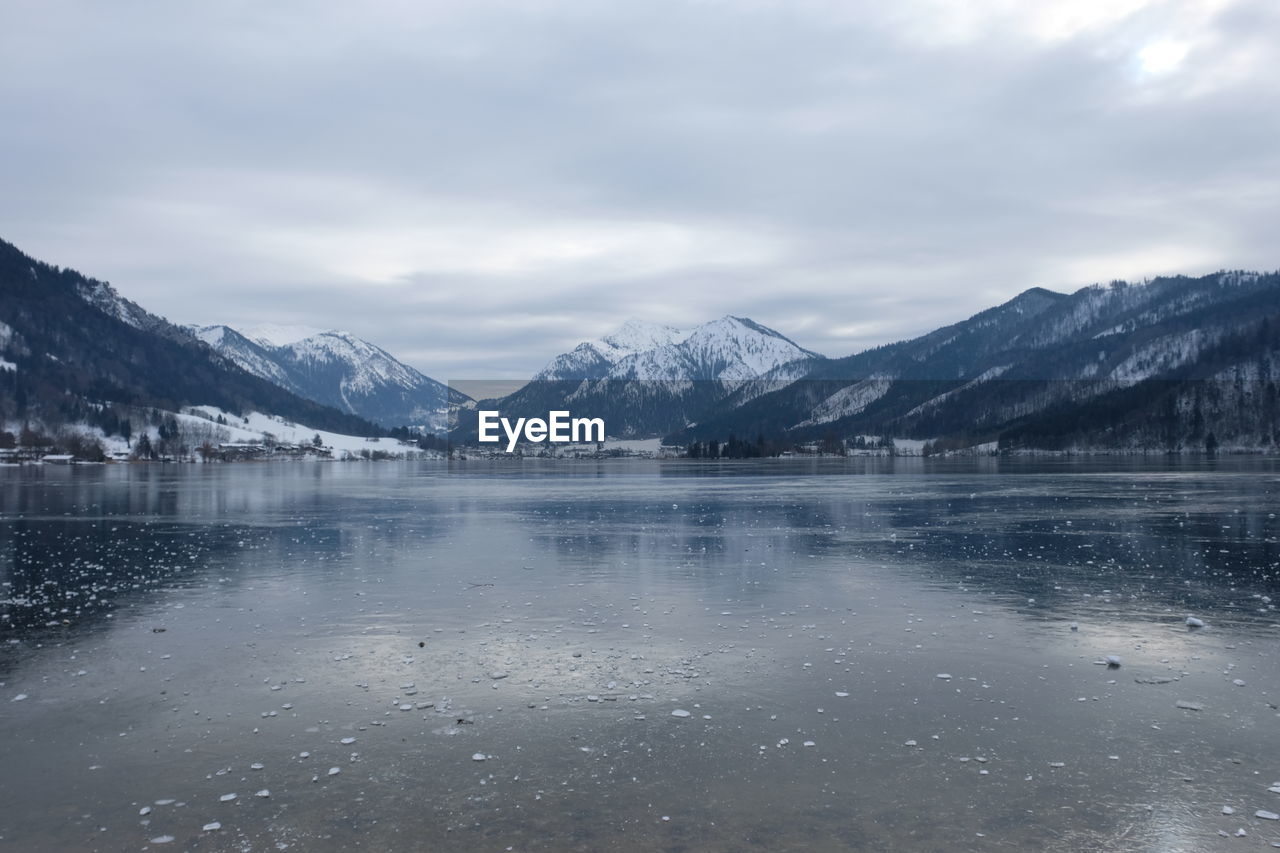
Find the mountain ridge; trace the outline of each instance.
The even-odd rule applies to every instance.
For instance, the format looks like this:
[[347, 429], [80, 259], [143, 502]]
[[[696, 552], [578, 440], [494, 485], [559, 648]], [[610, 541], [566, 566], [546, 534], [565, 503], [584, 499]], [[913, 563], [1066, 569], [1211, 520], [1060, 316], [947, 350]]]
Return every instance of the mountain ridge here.
[[[779, 332], [749, 319], [727, 315], [687, 330], [630, 320], [611, 333], [554, 357], [532, 382], [501, 398], [476, 405], [500, 409], [504, 416], [539, 417], [554, 409], [586, 412], [605, 418], [620, 437], [659, 435], [698, 419], [744, 383], [792, 363], [824, 358], [801, 347]], [[465, 444], [477, 440], [476, 411], [456, 412], [457, 416], [450, 437]]]
[[176, 411], [187, 405], [210, 405], [229, 412], [257, 410], [307, 423], [311, 427], [354, 435], [379, 436], [386, 432], [368, 421], [310, 401], [246, 371], [182, 329], [121, 296], [109, 283], [34, 259], [6, 241], [0, 240], [0, 357], [13, 366], [0, 381], [0, 418], [23, 421], [33, 416], [62, 423], [100, 422], [104, 429], [120, 428], [121, 415], [113, 408]]
[[574, 350], [556, 356], [534, 376], [534, 381], [555, 381], [575, 379], [708, 380], [737, 380], [754, 378], [781, 365], [804, 358], [824, 358], [818, 354], [803, 348], [779, 332], [747, 318], [726, 315], [687, 330], [631, 319], [597, 340], [580, 343]]
[[308, 327], [256, 326], [241, 330], [225, 325], [188, 327], [196, 335], [249, 372], [276, 383], [301, 396], [365, 418], [387, 427], [407, 427], [442, 433], [447, 427], [449, 406], [466, 403], [470, 398], [405, 364], [380, 347], [342, 330], [315, 330]]
[[[662, 436], [680, 445], [767, 435], [776, 447], [879, 435], [938, 443], [938, 447], [997, 446], [1009, 449], [1083, 447], [1180, 450], [1226, 446], [1275, 448], [1280, 442], [1280, 273], [1233, 270], [1197, 277], [1165, 275], [1137, 285], [1118, 281], [1061, 293], [1034, 286], [1004, 302], [927, 333], [838, 358], [826, 358], [753, 319], [729, 314], [686, 330], [634, 319], [547, 362], [537, 380], [500, 399], [481, 401], [507, 415], [540, 417], [557, 408], [605, 418], [614, 437]], [[32, 259], [0, 239], [0, 416], [12, 423], [36, 412], [71, 423], [99, 418], [108, 430], [112, 406], [172, 411], [198, 403], [234, 413], [248, 408], [345, 434], [376, 435], [393, 426], [450, 432], [455, 441], [473, 441], [474, 401], [400, 362], [377, 346], [347, 332], [295, 326], [177, 326], [121, 296], [110, 284]]]
[[[1096, 409], [1095, 399], [1139, 399], [1112, 393], [1144, 382], [1167, 383], [1160, 399], [1180, 413], [1176, 417], [1144, 411], [1129, 413], [1167, 424], [1159, 433], [1123, 422], [1080, 422], [1073, 442], [1111, 446], [1120, 441], [1175, 449], [1207, 441], [1210, 430], [1194, 426], [1197, 399], [1215, 398], [1217, 405], [1248, 405], [1247, 398], [1267, 399], [1276, 392], [1270, 366], [1274, 345], [1268, 323], [1280, 328], [1280, 273], [1221, 272], [1201, 277], [1162, 277], [1137, 286], [1121, 282], [1082, 288], [1068, 295], [1033, 288], [1004, 303], [924, 335], [818, 364], [805, 376], [667, 437], [672, 441], [721, 439], [728, 434], [785, 436], [794, 441], [813, 440], [822, 435], [889, 434], [905, 438], [996, 441], [1005, 433], [1054, 435], [1055, 446], [1068, 439], [1049, 420], [1076, 406]], [[1214, 377], [1194, 369], [1219, 346], [1233, 346], [1238, 366], [1254, 375], [1254, 386], [1237, 391], [1206, 386]], [[1275, 444], [1275, 431], [1261, 415], [1223, 423], [1223, 428], [1246, 444]], [[1228, 344], [1242, 336], [1257, 343], [1253, 349]]]

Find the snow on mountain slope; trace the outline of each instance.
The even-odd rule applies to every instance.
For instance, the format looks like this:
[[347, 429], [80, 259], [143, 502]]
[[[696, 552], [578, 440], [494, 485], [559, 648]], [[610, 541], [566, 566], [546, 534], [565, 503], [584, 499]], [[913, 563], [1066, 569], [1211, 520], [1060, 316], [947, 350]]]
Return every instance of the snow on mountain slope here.
[[997, 366], [989, 369], [960, 387], [940, 394], [925, 401], [908, 411], [907, 417], [918, 415], [939, 407], [952, 398], [971, 390], [984, 383], [998, 379], [1012, 367], [1006, 364]]
[[368, 395], [377, 392], [380, 387], [391, 386], [409, 390], [442, 385], [399, 361], [377, 346], [343, 331], [325, 331], [276, 347], [287, 354], [295, 363], [315, 368], [325, 365], [335, 365], [344, 371], [339, 385], [345, 400], [348, 395]]
[[[686, 331], [632, 320], [599, 340], [586, 342], [552, 360], [531, 382], [499, 400], [504, 416], [536, 417], [557, 409], [586, 412], [607, 419], [609, 435], [636, 437], [666, 434], [697, 421], [720, 405], [732, 408], [741, 402], [732, 396], [749, 384], [763, 382], [751, 391], [760, 395], [794, 380], [823, 357], [804, 349], [777, 332], [746, 318], [727, 316]], [[460, 420], [453, 436], [462, 443], [475, 440], [475, 425], [468, 419]], [[745, 391], [742, 399], [752, 399]]]
[[1131, 285], [1118, 282], [1110, 286], [1095, 285], [1080, 289], [1063, 300], [1060, 311], [1046, 312], [1046, 321], [1018, 342], [1031, 347], [1044, 347], [1080, 336], [1103, 337], [1158, 325], [1179, 316], [1185, 316], [1244, 295], [1239, 292], [1258, 289], [1261, 276], [1256, 273], [1234, 271], [1213, 276], [1211, 285], [1208, 278], [1194, 279], [1179, 276], [1156, 279], [1143, 285]]
[[683, 340], [688, 334], [673, 327], [648, 322], [632, 318], [623, 323], [618, 329], [602, 338], [600, 342], [609, 350], [615, 361], [627, 355], [677, 343]]
[[826, 399], [813, 409], [809, 417], [797, 424], [796, 429], [830, 422], [859, 413], [872, 403], [884, 396], [892, 386], [893, 379], [873, 377], [847, 386]]
[[1217, 343], [1221, 336], [1216, 330], [1192, 329], [1182, 333], [1165, 336], [1135, 349], [1119, 364], [1110, 371], [1111, 378], [1128, 383], [1135, 383], [1166, 372], [1193, 361], [1207, 348]]
[[265, 323], [247, 327], [237, 327], [238, 332], [262, 346], [273, 347], [279, 347], [288, 346], [313, 336], [325, 333], [325, 330], [303, 325], [282, 325]]
[[726, 409], [739, 407], [759, 397], [779, 390], [807, 376], [818, 363], [826, 359], [817, 357], [786, 362], [750, 380], [735, 383], [732, 393], [723, 401], [722, 407]]
[[675, 328], [630, 318], [617, 329], [597, 340], [581, 343], [570, 352], [557, 355], [534, 377], [534, 381], [553, 381], [569, 379], [587, 379], [604, 377], [615, 364], [630, 355], [680, 342], [686, 334]]
[[291, 382], [287, 372], [258, 344], [228, 326], [216, 325], [200, 327], [192, 326], [187, 328], [195, 337], [204, 342], [246, 371], [297, 393]]
[[156, 334], [171, 339], [186, 339], [187, 331], [181, 327], [174, 325], [164, 318], [149, 312], [134, 302], [121, 296], [110, 283], [94, 279], [82, 278], [74, 284], [76, 294], [86, 302], [109, 316], [119, 320], [136, 329]]
[[[176, 417], [183, 425], [202, 425], [213, 429], [218, 441], [230, 443], [261, 443], [268, 435], [278, 442], [297, 445], [310, 443], [314, 436], [319, 436], [324, 447], [329, 449], [337, 460], [360, 458], [362, 451], [379, 451], [393, 457], [416, 458], [435, 454], [420, 451], [415, 445], [390, 438], [375, 439], [316, 429], [279, 417], [251, 411], [242, 416], [208, 406], [185, 407]], [[215, 423], [220, 416], [222, 424]]]
[[776, 331], [745, 318], [726, 316], [684, 332], [671, 327], [630, 319], [618, 329], [596, 341], [584, 342], [570, 352], [557, 356], [534, 377], [535, 381], [600, 378], [660, 381], [707, 380], [739, 381], [755, 379], [783, 365], [802, 359], [821, 358], [818, 354], [804, 349]]
[[610, 378], [656, 381], [699, 380], [744, 381], [757, 378], [785, 364], [801, 359], [819, 358], [818, 354], [804, 349], [776, 331], [745, 318], [727, 316], [697, 327], [681, 340], [630, 355], [613, 365], [608, 374]]
[[332, 362], [344, 362], [357, 368], [342, 383], [345, 390], [366, 390], [381, 382], [389, 382], [405, 387], [411, 387], [421, 375], [408, 366], [404, 365], [376, 346], [341, 331], [324, 331], [297, 339], [289, 343], [277, 345], [279, 349], [288, 350], [293, 358], [301, 362], [319, 363]]
[[402, 363], [380, 348], [345, 331], [322, 331], [303, 326], [260, 325], [237, 330], [227, 326], [192, 327], [192, 333], [246, 370], [305, 397], [363, 417], [386, 426], [412, 426], [439, 433], [447, 427], [448, 404], [465, 402], [464, 396]]
[[82, 298], [102, 311], [136, 328], [145, 328], [149, 325], [150, 315], [138, 305], [120, 296], [110, 284], [102, 281], [88, 280], [77, 284], [77, 291]]
[[724, 380], [746, 380], [760, 376], [780, 366], [797, 360], [818, 357], [817, 353], [806, 350], [776, 331], [748, 319], [727, 316], [698, 327], [679, 345], [700, 372], [704, 371], [712, 378]]

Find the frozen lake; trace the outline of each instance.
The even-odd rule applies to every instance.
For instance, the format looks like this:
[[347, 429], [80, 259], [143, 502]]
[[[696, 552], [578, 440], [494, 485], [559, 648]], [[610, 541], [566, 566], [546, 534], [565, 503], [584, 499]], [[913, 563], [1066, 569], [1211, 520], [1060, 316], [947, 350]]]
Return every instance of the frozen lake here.
[[1280, 467], [1274, 459], [1040, 461], [868, 459], [755, 463], [297, 464], [0, 469], [0, 849], [20, 851], [659, 850], [663, 851], [1030, 850], [1204, 851], [1270, 849], [1279, 837], [1280, 737]]

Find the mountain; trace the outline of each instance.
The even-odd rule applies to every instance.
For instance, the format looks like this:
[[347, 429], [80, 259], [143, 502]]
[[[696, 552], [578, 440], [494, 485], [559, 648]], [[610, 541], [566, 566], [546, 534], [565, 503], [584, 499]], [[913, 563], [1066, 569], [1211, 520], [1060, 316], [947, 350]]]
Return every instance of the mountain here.
[[613, 365], [607, 375], [614, 379], [657, 381], [716, 381], [733, 382], [754, 379], [780, 366], [800, 360], [822, 357], [801, 347], [777, 331], [745, 318], [727, 316], [697, 327], [680, 340], [628, 355]]
[[326, 330], [303, 325], [285, 325], [265, 323], [240, 328], [239, 332], [248, 338], [265, 347], [283, 347], [322, 333]]
[[288, 387], [289, 380], [286, 371], [275, 363], [260, 344], [253, 341], [228, 326], [215, 325], [213, 326], [188, 326], [187, 331], [248, 372], [272, 382], [282, 387]]
[[[684, 332], [670, 327], [630, 320], [613, 332], [553, 358], [527, 385], [500, 400], [480, 402], [476, 408], [498, 409], [505, 417], [540, 417], [553, 410], [567, 410], [604, 418], [611, 436], [652, 436], [678, 429], [712, 411], [745, 384], [771, 373], [819, 363], [823, 357], [802, 347], [775, 330], [745, 318], [726, 316]], [[474, 412], [461, 412], [451, 436], [457, 443], [473, 443], [476, 436]]]
[[235, 417], [255, 411], [317, 430], [360, 436], [387, 434], [381, 424], [443, 429], [452, 417], [451, 439], [468, 444], [475, 440], [475, 408], [497, 408], [506, 417], [539, 417], [554, 409], [605, 419], [611, 437], [663, 436], [679, 444], [780, 447], [820, 441], [829, 446], [893, 438], [924, 442], [931, 451], [972, 448], [1165, 450], [1264, 449], [1280, 446], [1280, 273], [1235, 272], [1086, 287], [1068, 295], [1034, 287], [999, 305], [927, 334], [832, 360], [805, 349], [780, 333], [746, 318], [726, 316], [687, 331], [636, 321], [553, 358], [533, 381], [509, 396], [477, 403], [404, 365], [379, 348], [347, 333], [289, 326], [181, 328], [123, 298], [107, 283], [38, 261], [0, 240], [0, 426], [39, 422], [47, 429], [84, 422], [126, 438], [131, 418], [173, 434], [165, 414], [203, 405]]
[[1277, 336], [1280, 332], [1280, 274], [1225, 272], [1208, 276], [1160, 278], [1138, 285], [1116, 282], [1064, 294], [1036, 288], [968, 319], [914, 339], [815, 364], [802, 376], [734, 406], [730, 399], [713, 414], [669, 436], [671, 441], [724, 440], [729, 436], [765, 435], [793, 442], [878, 435], [936, 441], [936, 447], [962, 447], [990, 441], [1011, 449], [1091, 447], [1185, 449], [1229, 442], [1241, 447], [1274, 446], [1276, 439]]
[[353, 435], [379, 436], [386, 432], [368, 421], [303, 398], [246, 371], [187, 332], [120, 296], [108, 283], [35, 260], [0, 239], [0, 358], [8, 367], [0, 372], [0, 421], [21, 422], [32, 418], [51, 426], [89, 421], [110, 432], [143, 409], [176, 412], [184, 406], [208, 405], [233, 414], [258, 410], [322, 429]]
[[540, 382], [606, 377], [616, 364], [628, 357], [645, 351], [673, 345], [683, 340], [687, 335], [672, 327], [629, 319], [619, 328], [597, 340], [584, 342], [571, 351], [555, 356], [532, 380]]
[[432, 432], [443, 432], [447, 426], [449, 406], [468, 403], [471, 399], [402, 363], [382, 349], [347, 332], [332, 330], [324, 331], [301, 326], [258, 326], [239, 330], [223, 325], [191, 327], [192, 333], [244, 369], [304, 397], [388, 427], [410, 426]]
[[558, 355], [533, 378], [535, 382], [581, 379], [611, 379], [657, 381], [738, 381], [756, 378], [777, 367], [804, 359], [821, 359], [819, 355], [801, 347], [777, 331], [745, 318], [726, 316], [684, 332], [671, 327], [631, 319], [602, 339], [582, 343], [570, 352]]

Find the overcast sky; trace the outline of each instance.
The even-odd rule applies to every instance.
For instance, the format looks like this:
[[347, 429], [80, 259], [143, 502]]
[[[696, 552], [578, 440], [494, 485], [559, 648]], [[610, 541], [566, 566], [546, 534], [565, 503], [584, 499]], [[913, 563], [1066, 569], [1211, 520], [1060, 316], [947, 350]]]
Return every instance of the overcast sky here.
[[543, 0], [351, 3], [4, 0], [0, 23], [0, 236], [39, 258], [111, 281], [126, 296], [178, 323], [296, 323], [354, 331], [438, 379], [528, 376], [552, 356], [633, 316], [685, 327], [730, 313], [750, 317], [817, 351], [837, 356], [939, 327], [1037, 285], [1065, 291], [1111, 279], [1280, 265], [1280, 5], [1273, 0], [969, 0], [870, 2], [807, 0]]

